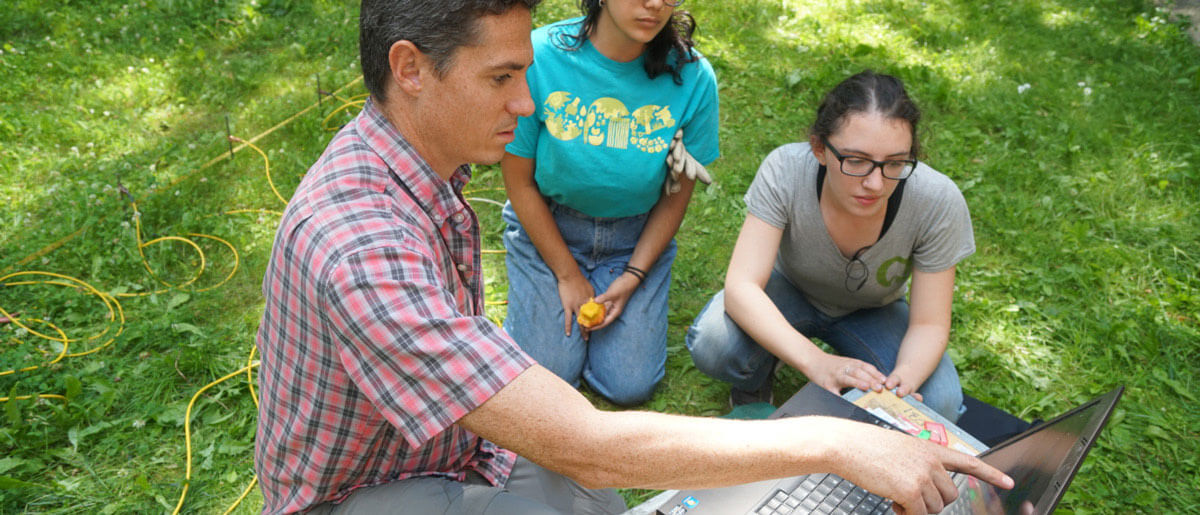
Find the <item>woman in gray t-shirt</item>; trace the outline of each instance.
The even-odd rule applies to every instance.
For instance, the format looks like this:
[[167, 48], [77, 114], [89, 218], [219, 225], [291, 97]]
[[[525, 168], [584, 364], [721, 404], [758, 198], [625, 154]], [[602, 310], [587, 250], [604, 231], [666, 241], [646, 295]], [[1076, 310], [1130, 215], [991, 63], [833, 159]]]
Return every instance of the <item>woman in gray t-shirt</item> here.
[[[770, 400], [774, 368], [780, 360], [798, 369], [812, 381], [835, 393], [844, 388], [895, 389], [900, 396], [917, 393], [926, 404], [951, 420], [957, 420], [963, 399], [957, 373], [945, 351], [948, 341], [956, 264], [975, 251], [967, 203], [948, 177], [915, 160], [919, 147], [915, 132], [921, 114], [897, 78], [867, 71], [846, 79], [825, 96], [807, 143], [787, 144], [775, 150], [764, 160], [745, 198], [749, 211], [736, 243], [723, 290], [712, 299], [688, 330], [687, 343], [699, 370], [731, 383], [733, 405]], [[826, 354], [808, 338], [821, 338], [841, 355]], [[911, 275], [911, 305], [904, 300]]]

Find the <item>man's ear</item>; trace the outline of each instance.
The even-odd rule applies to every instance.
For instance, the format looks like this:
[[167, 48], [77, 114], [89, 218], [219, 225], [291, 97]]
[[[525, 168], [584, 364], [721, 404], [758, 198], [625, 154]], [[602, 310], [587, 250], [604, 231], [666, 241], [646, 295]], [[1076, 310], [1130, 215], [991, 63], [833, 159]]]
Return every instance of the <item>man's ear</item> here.
[[388, 56], [392, 81], [400, 90], [409, 95], [417, 95], [422, 89], [422, 77], [425, 72], [425, 65], [428, 59], [410, 40], [399, 40], [390, 47]]
[[810, 134], [809, 138], [810, 147], [813, 154], [821, 165], [826, 165], [825, 160], [825, 146], [819, 136]]

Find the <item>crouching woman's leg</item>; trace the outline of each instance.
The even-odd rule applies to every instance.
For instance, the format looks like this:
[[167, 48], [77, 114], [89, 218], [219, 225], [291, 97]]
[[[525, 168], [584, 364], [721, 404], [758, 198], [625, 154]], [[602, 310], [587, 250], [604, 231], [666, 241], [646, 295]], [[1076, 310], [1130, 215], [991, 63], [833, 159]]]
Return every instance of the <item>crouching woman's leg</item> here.
[[686, 335], [685, 342], [698, 369], [710, 376], [730, 383], [734, 389], [749, 392], [759, 391], [769, 380], [777, 358], [749, 337], [726, 313], [724, 308], [725, 294], [723, 289], [713, 297], [694, 320]]

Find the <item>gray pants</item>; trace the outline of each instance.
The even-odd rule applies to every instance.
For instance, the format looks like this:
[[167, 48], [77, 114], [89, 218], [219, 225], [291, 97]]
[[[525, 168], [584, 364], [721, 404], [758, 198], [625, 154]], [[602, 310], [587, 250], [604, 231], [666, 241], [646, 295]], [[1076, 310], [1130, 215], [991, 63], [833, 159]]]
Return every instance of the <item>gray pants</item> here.
[[443, 478], [427, 477], [412, 478], [357, 490], [340, 504], [326, 503], [317, 506], [309, 513], [321, 515], [398, 514], [484, 514], [488, 515], [613, 514], [625, 511], [625, 503], [614, 489], [591, 490], [562, 475], [543, 468], [519, 456], [505, 488], [494, 487], [476, 473], [471, 472], [463, 482]]

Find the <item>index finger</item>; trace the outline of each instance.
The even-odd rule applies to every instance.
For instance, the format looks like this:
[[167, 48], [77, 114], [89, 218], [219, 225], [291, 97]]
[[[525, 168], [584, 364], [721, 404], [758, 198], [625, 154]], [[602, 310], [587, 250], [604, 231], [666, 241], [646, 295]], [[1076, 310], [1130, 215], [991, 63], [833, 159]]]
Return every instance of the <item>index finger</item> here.
[[883, 374], [873, 365], [867, 362], [863, 361], [862, 364], [865, 365], [864, 369], [873, 377], [874, 381], [882, 384], [889, 378]]
[[945, 453], [942, 458], [943, 465], [949, 470], [966, 473], [1004, 490], [1012, 489], [1015, 484], [1012, 478], [1001, 471], [984, 462], [978, 458], [953, 450], [941, 448]]

